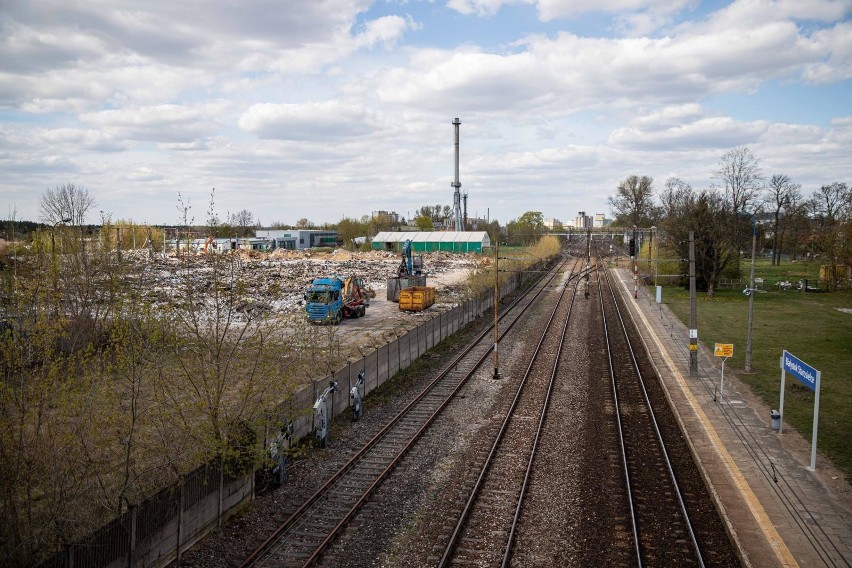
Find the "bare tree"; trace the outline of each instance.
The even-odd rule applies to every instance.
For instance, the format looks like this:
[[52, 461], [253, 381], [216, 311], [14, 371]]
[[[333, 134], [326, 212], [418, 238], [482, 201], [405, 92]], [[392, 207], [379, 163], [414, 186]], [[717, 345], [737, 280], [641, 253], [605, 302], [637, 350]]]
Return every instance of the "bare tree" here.
[[665, 188], [660, 195], [660, 201], [662, 205], [661, 215], [665, 217], [672, 217], [676, 215], [678, 211], [682, 210], [687, 202], [694, 193], [690, 184], [678, 177], [669, 177], [665, 183]]
[[760, 161], [748, 147], [737, 147], [724, 154], [718, 162], [718, 169], [713, 172], [713, 177], [721, 181], [727, 197], [731, 204], [735, 215], [749, 212], [749, 205], [755, 200], [762, 185], [763, 177], [760, 167]]
[[846, 183], [835, 182], [831, 184], [821, 186], [820, 189], [813, 192], [812, 197], [815, 214], [831, 221], [843, 221], [850, 213], [849, 209], [852, 204], [850, 200], [850, 193]]
[[252, 229], [256, 228], [257, 224], [252, 213], [249, 211], [245, 209], [230, 215], [230, 224], [237, 229], [241, 236], [249, 236]]
[[83, 225], [88, 212], [96, 203], [94, 199], [85, 188], [79, 187], [69, 182], [45, 191], [40, 200], [40, 211], [42, 220], [46, 223], [53, 224], [64, 222], [74, 225]]
[[619, 184], [616, 195], [608, 199], [609, 203], [618, 223], [624, 226], [639, 226], [650, 225], [654, 213], [653, 190], [653, 177], [631, 175]]
[[852, 216], [852, 195], [846, 183], [835, 182], [831, 184], [822, 186], [812, 194], [811, 203], [817, 224], [816, 245], [818, 251], [826, 257], [830, 274], [826, 283], [831, 291], [836, 289], [839, 283], [844, 277], [842, 273], [838, 268], [844, 265], [852, 265], [852, 237], [846, 229]]
[[767, 190], [766, 204], [770, 207], [773, 213], [773, 242], [772, 265], [780, 265], [781, 247], [786, 229], [786, 223], [782, 223], [782, 218], [787, 218], [790, 205], [799, 201], [800, 184], [793, 183], [787, 175], [776, 174], [771, 177]]

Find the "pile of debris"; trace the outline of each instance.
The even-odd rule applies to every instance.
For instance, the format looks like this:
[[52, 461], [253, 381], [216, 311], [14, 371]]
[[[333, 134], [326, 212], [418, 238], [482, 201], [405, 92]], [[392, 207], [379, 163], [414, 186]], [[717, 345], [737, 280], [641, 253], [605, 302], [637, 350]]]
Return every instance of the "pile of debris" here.
[[[206, 254], [184, 255], [149, 255], [147, 251], [124, 251], [125, 257], [136, 265], [140, 288], [145, 290], [145, 297], [155, 305], [185, 301], [190, 295], [199, 302], [206, 302], [214, 286], [214, 263], [219, 263], [219, 287], [226, 287], [239, 282], [244, 300], [241, 305], [246, 313], [255, 310], [267, 310], [274, 314], [294, 314], [302, 311], [304, 291], [313, 279], [322, 276], [344, 276], [352, 274], [358, 276], [379, 296], [383, 296], [388, 278], [395, 276], [399, 261], [399, 254], [384, 251], [352, 252], [340, 249], [327, 253], [278, 249], [269, 253], [264, 252], [239, 250], [225, 257]], [[463, 298], [462, 288], [467, 273], [481, 261], [480, 255], [437, 252], [424, 255], [424, 264], [429, 284], [438, 290], [438, 304], [454, 304]], [[191, 288], [192, 294], [187, 294], [187, 288]]]

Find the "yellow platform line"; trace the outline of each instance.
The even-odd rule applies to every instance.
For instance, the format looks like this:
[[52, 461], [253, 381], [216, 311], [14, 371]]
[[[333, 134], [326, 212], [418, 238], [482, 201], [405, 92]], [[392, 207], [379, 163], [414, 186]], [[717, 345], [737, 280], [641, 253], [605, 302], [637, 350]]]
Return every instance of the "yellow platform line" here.
[[[710, 441], [712, 446], [724, 464], [742, 498], [746, 503], [761, 530], [774, 552], [781, 566], [798, 567], [799, 565], [775, 528], [766, 512], [754, 493], [698, 402], [692, 393], [680, 371], [641, 310], [637, 308], [637, 313], [650, 333], [658, 349], [676, 380], [690, 407]], [[622, 278], [618, 278], [622, 285], [626, 286]]]

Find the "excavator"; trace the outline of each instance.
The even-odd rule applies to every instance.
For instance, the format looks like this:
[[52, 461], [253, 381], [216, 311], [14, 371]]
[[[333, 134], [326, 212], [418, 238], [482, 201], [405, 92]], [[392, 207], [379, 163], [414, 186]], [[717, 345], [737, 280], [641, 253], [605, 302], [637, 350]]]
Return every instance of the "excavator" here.
[[402, 259], [398, 267], [396, 276], [392, 277], [387, 280], [387, 300], [395, 302], [399, 302], [399, 292], [403, 289], [414, 286], [426, 286], [426, 278], [422, 271], [423, 265], [422, 256], [418, 255], [412, 256], [412, 245], [410, 240], [405, 240], [402, 250]]

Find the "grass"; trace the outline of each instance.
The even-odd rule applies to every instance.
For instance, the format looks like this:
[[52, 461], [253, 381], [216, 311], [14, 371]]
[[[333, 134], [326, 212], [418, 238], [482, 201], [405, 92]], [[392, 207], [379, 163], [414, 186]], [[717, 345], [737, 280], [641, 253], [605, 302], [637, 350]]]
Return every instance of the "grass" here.
[[[766, 279], [765, 291], [755, 294], [752, 339], [752, 374], [743, 374], [748, 320], [748, 298], [739, 290], [719, 290], [712, 299], [699, 292], [697, 310], [699, 337], [705, 345], [711, 346], [715, 343], [734, 343], [734, 355], [727, 363], [727, 368], [734, 370], [742, 380], [772, 408], [779, 408], [780, 376], [779, 360], [784, 349], [821, 372], [820, 414], [818, 428], [818, 451], [830, 458], [843, 473], [848, 481], [852, 482], [852, 444], [849, 439], [852, 427], [852, 313], [845, 313], [837, 308], [852, 309], [852, 290], [832, 293], [805, 293], [795, 290], [780, 291], [773, 283], [785, 280], [795, 282], [805, 277], [815, 284], [819, 266], [815, 264], [787, 263], [773, 268], [767, 261], [757, 263], [755, 277]], [[788, 374], [786, 384], [784, 418], [785, 424], [791, 425], [810, 441], [812, 436], [814, 394]], [[681, 321], [689, 322], [689, 292], [681, 288], [667, 287], [663, 295], [664, 300]]]

